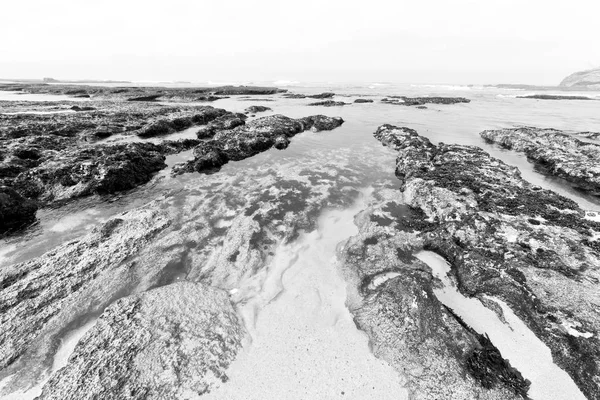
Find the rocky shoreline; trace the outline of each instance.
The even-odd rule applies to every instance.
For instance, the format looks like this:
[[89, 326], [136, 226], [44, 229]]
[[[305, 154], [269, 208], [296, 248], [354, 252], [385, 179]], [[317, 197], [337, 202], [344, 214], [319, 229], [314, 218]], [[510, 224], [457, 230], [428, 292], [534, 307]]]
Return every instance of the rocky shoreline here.
[[494, 143], [504, 148], [523, 153], [541, 170], [549, 174], [569, 181], [577, 188], [596, 196], [600, 196], [600, 145], [583, 141], [573, 136], [561, 131], [553, 129], [543, 129], [531, 127], [521, 127], [512, 129], [492, 130], [481, 131], [480, 136], [490, 143]]
[[[322, 241], [317, 220], [331, 210], [345, 210], [344, 242], [331, 244], [330, 259], [337, 245], [338, 273], [343, 276], [344, 312], [353, 318], [352, 328], [365, 340], [365, 350], [386, 364], [412, 399], [526, 399], [540, 384], [508, 356], [493, 336], [481, 331], [439, 295], [449, 285], [463, 298], [473, 300], [512, 330], [509, 320], [517, 317], [551, 354], [554, 363], [588, 399], [600, 399], [600, 294], [600, 216], [583, 210], [573, 201], [524, 180], [518, 169], [473, 146], [434, 143], [410, 128], [384, 124], [376, 129], [373, 149], [361, 141], [356, 148], [339, 144], [357, 139], [355, 122], [320, 114], [303, 117], [305, 108], [290, 111], [293, 118], [280, 114], [276, 104], [218, 108], [196, 103], [246, 94], [247, 100], [270, 101], [257, 95], [317, 100], [319, 106], [373, 103], [370, 98], [341, 103], [332, 91], [307, 96], [269, 88], [231, 87], [206, 89], [114, 88], [68, 85], [22, 85], [22, 92], [81, 96], [86, 102], [0, 102], [0, 236], [18, 238], [19, 230], [36, 223], [36, 212], [79, 205], [75, 200], [94, 195], [101, 202], [120, 192], [129, 202], [128, 191], [161, 188], [155, 196], [105, 217], [82, 233], [0, 268], [0, 397], [40, 385], [40, 399], [119, 398], [193, 398], [227, 384], [234, 362], [253, 338], [252, 330], [262, 310], [286, 291], [283, 276], [299, 255], [309, 256]], [[584, 192], [600, 194], [599, 148], [595, 132], [568, 133], [549, 129], [521, 127], [480, 132], [484, 140], [525, 154], [542, 172], [571, 181]], [[425, 108], [425, 104], [467, 104], [467, 98], [388, 96], [383, 103]], [[336, 315], [319, 316], [319, 305], [326, 297], [310, 292], [305, 312], [328, 330], [337, 323]], [[442, 275], [420, 255], [432, 251], [450, 263], [448, 275]], [[74, 331], [84, 334], [71, 351], [64, 350], [66, 340]], [[273, 260], [295, 245], [302, 250], [278, 263]], [[293, 140], [304, 151], [266, 152], [286, 149]], [[272, 298], [264, 293], [271, 284]]]
[[469, 297], [492, 296], [503, 300], [551, 350], [555, 362], [569, 374], [588, 398], [600, 398], [600, 339], [600, 318], [594, 305], [599, 301], [597, 285], [600, 280], [600, 243], [596, 234], [600, 231], [600, 223], [587, 218], [585, 212], [572, 201], [524, 181], [517, 169], [493, 158], [477, 147], [440, 144], [436, 146], [413, 130], [383, 124], [374, 135], [385, 145], [398, 151], [396, 174], [401, 182], [404, 199], [420, 216], [409, 223], [421, 225], [419, 236], [425, 248], [436, 252], [449, 261], [460, 292]]

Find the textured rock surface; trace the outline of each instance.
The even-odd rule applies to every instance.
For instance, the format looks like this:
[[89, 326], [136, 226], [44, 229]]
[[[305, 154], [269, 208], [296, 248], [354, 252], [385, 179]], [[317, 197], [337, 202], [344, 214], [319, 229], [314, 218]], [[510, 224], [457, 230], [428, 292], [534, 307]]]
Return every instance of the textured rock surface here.
[[584, 71], [576, 72], [564, 78], [560, 85], [564, 87], [579, 87], [583, 88], [596, 89], [600, 88], [600, 68], [597, 68]]
[[207, 136], [213, 138], [200, 144], [194, 149], [194, 159], [188, 162], [174, 167], [174, 173], [213, 171], [218, 169], [229, 161], [238, 161], [262, 152], [274, 147], [282, 149], [287, 147], [290, 138], [301, 132], [309, 129], [315, 131], [330, 130], [342, 125], [344, 121], [338, 117], [329, 117], [321, 115], [312, 116], [299, 119], [292, 119], [278, 114], [257, 119], [231, 129], [213, 127]]
[[495, 143], [505, 148], [525, 153], [538, 167], [547, 173], [570, 181], [578, 187], [595, 195], [600, 195], [600, 145], [594, 143], [584, 142], [572, 136], [557, 130], [526, 127], [496, 130], [487, 130], [479, 133], [485, 140]]
[[350, 308], [360, 329], [367, 333], [375, 355], [385, 360], [407, 378], [412, 399], [516, 399], [521, 397], [515, 393], [526, 389], [527, 385], [516, 371], [510, 369], [503, 375], [494, 369], [476, 369], [492, 383], [484, 386], [468, 367], [468, 362], [474, 355], [486, 351], [478, 336], [463, 326], [457, 318], [438, 301], [432, 290], [439, 282], [433, 278], [430, 268], [414, 257], [412, 253], [422, 248], [423, 242], [420, 232], [430, 226], [421, 210], [414, 210], [402, 203], [402, 194], [396, 189], [378, 189], [374, 203], [354, 220], [360, 231], [344, 246], [343, 259], [345, 273], [357, 289], [357, 296]]
[[396, 175], [401, 181], [405, 199], [410, 206], [423, 213], [431, 224], [420, 233], [425, 248], [437, 252], [449, 261], [460, 292], [467, 296], [490, 295], [504, 300], [527, 325], [551, 350], [555, 363], [566, 371], [589, 399], [600, 399], [600, 313], [598, 309], [600, 295], [597, 289], [600, 278], [600, 223], [589, 220], [575, 202], [522, 180], [517, 168], [505, 164], [476, 147], [440, 144], [436, 146], [410, 129], [384, 125], [375, 132], [376, 139], [398, 151]]
[[78, 344], [66, 367], [56, 373], [44, 387], [40, 399], [171, 399], [188, 398], [206, 393], [216, 384], [227, 381], [226, 370], [240, 348], [244, 331], [232, 306], [227, 292], [213, 287], [187, 282], [179, 282], [120, 300], [105, 310], [95, 325]]

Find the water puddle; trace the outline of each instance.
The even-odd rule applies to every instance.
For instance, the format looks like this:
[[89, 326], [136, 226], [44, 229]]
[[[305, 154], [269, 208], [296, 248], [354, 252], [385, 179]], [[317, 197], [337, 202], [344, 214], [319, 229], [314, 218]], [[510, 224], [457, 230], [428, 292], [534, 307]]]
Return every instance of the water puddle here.
[[352, 316], [346, 307], [346, 284], [337, 270], [336, 246], [358, 232], [352, 219], [364, 206], [360, 201], [349, 209], [327, 211], [319, 219], [317, 231], [302, 235], [295, 243], [279, 246], [272, 261], [264, 273], [244, 282], [238, 289], [232, 290], [232, 299], [237, 302], [249, 333], [248, 342], [228, 371], [229, 381], [204, 397], [208, 399], [286, 399], [295, 398], [397, 399], [409, 398], [403, 380], [391, 366], [375, 357], [370, 351], [367, 336], [356, 328]]
[[531, 381], [529, 395], [532, 400], [559, 399], [585, 400], [585, 397], [567, 373], [554, 364], [550, 350], [512, 311], [503, 301], [490, 297], [486, 298], [496, 303], [501, 307], [506, 323], [502, 322], [495, 313], [483, 305], [478, 299], [465, 297], [459, 292], [448, 276], [450, 265], [439, 255], [430, 251], [422, 251], [415, 256], [431, 267], [435, 276], [443, 282], [443, 288], [434, 290], [437, 297], [443, 304], [450, 308], [471, 327], [480, 334], [487, 334], [494, 345], [498, 348], [502, 355], [510, 361], [511, 365], [521, 372], [523, 376]]

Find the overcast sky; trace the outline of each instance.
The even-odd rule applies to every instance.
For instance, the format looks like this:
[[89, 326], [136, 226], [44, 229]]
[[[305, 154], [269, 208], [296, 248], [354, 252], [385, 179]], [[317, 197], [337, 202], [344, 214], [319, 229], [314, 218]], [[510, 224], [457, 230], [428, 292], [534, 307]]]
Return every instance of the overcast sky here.
[[0, 31], [0, 78], [38, 78], [45, 77], [137, 80], [234, 81], [267, 81], [271, 80], [439, 83], [509, 83], [558, 84], [563, 77], [574, 71], [600, 66], [600, 0], [361, 0], [306, 0], [296, 1], [272, 0], [172, 0], [156, 1], [106, 0], [90, 2], [82, 0], [2, 0]]

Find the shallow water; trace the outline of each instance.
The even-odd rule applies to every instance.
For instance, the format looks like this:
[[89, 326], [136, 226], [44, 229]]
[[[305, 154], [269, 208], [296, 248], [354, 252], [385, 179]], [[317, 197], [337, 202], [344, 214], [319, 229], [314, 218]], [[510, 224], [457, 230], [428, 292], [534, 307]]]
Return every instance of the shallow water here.
[[[305, 199], [335, 188], [337, 195], [329, 194], [310, 215], [322, 215], [317, 232], [302, 234], [298, 240], [278, 247], [272, 260], [253, 275], [246, 275], [242, 282], [230, 282], [249, 331], [251, 339], [231, 371], [231, 381], [220, 389], [233, 398], [241, 393], [260, 393], [260, 382], [248, 387], [248, 381], [258, 373], [263, 381], [284, 382], [295, 391], [314, 398], [345, 394], [351, 398], [384, 397], [387, 389], [402, 392], [400, 377], [390, 375], [390, 368], [370, 355], [366, 337], [356, 330], [344, 305], [345, 288], [335, 269], [335, 246], [357, 231], [350, 222], [361, 206], [349, 206], [359, 192], [377, 180], [384, 181], [388, 187], [399, 187], [399, 182], [394, 178], [395, 154], [373, 138], [372, 133], [383, 123], [411, 127], [435, 142], [457, 143], [479, 146], [498, 158], [520, 169], [524, 179], [573, 199], [587, 210], [600, 211], [600, 200], [577, 191], [565, 181], [540, 174], [524, 156], [486, 143], [478, 135], [481, 130], [526, 125], [577, 131], [600, 131], [600, 101], [548, 101], [514, 98], [527, 92], [494, 88], [409, 85], [368, 85], [288, 87], [291, 91], [310, 94], [331, 91], [339, 94], [334, 100], [350, 102], [357, 98], [372, 98], [376, 102], [338, 107], [308, 107], [315, 99], [286, 99], [280, 95], [264, 96], [276, 100], [264, 104], [274, 109], [256, 117], [277, 113], [293, 117], [321, 114], [344, 117], [345, 125], [331, 132], [306, 132], [294, 137], [288, 149], [281, 151], [273, 149], [247, 160], [228, 164], [216, 175], [189, 174], [171, 178], [169, 169], [162, 171], [147, 185], [115, 196], [81, 199], [61, 208], [39, 210], [37, 224], [18, 236], [0, 240], [0, 268], [8, 268], [85, 234], [113, 216], [156, 200], [177, 209], [180, 218], [191, 223], [196, 219], [209, 219], [214, 210], [203, 206], [220, 195], [238, 199], [242, 206], [214, 223], [222, 231], [229, 232], [233, 220], [251, 206], [244, 198], [254, 198], [288, 176], [302, 176], [310, 185], [307, 193], [298, 192], [296, 210], [316, 206]], [[472, 99], [470, 104], [430, 105], [423, 109], [379, 103], [379, 99], [391, 95], [424, 96], [463, 96]], [[259, 102], [234, 97], [216, 101], [210, 105], [238, 112]], [[46, 95], [17, 95], [0, 91], [0, 100], [8, 96], [15, 100], [50, 100]], [[192, 156], [189, 151], [166, 158], [169, 167]], [[272, 384], [270, 397], [287, 398], [282, 385]], [[165, 138], [194, 137], [196, 127]], [[71, 350], [70, 346], [58, 350], [61, 360]], [[66, 335], [63, 339], [74, 345], [78, 337]], [[186, 279], [186, 271], [177, 270], [177, 279]], [[551, 368], [551, 360], [544, 358], [538, 362]], [[365, 370], [361, 363], [369, 363], [368, 375], [360, 376]], [[111, 140], [142, 140], [130, 136]], [[510, 321], [511, 327], [517, 331], [519, 321]], [[85, 320], [78, 326], [69, 326], [72, 330], [85, 327]], [[360, 382], [377, 382], [365, 389]]]
[[584, 396], [568, 374], [553, 363], [550, 349], [542, 342], [536, 336], [512, 311], [503, 301], [490, 297], [486, 297], [502, 308], [504, 323], [493, 311], [486, 307], [477, 298], [467, 298], [458, 291], [455, 284], [449, 279], [450, 265], [439, 255], [430, 251], [422, 251], [415, 256], [430, 266], [435, 276], [442, 281], [443, 287], [433, 290], [439, 301], [451, 309], [468, 325], [480, 334], [487, 334], [492, 342], [499, 350], [504, 358], [509, 360], [512, 366], [522, 373], [523, 377], [531, 381], [531, 385], [528, 395], [533, 400], [560, 399], [585, 400]]

